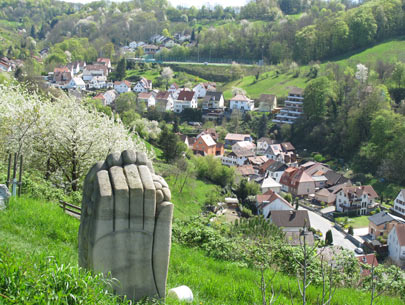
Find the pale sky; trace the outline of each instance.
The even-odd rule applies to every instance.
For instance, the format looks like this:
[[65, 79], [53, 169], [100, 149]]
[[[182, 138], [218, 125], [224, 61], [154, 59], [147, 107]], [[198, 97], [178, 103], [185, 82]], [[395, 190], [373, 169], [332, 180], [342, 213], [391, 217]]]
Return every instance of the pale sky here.
[[[172, 5], [176, 7], [176, 6], [180, 5], [188, 7], [193, 5], [197, 7], [201, 7], [203, 5], [210, 6], [214, 7], [216, 4], [220, 4], [224, 7], [231, 6], [242, 6], [248, 2], [248, 0], [168, 0]], [[62, 1], [74, 3], [87, 3], [92, 2], [97, 0], [59, 0]], [[130, 1], [128, 0], [112, 0], [110, 1], [117, 2]]]

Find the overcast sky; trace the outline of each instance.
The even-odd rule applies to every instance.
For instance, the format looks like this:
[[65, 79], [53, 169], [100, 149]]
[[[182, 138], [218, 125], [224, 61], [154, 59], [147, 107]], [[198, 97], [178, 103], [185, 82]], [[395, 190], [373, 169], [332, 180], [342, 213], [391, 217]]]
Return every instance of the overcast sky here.
[[[174, 6], [179, 6], [177, 5], [188, 6], [186, 7], [193, 5], [197, 7], [201, 7], [200, 6], [209, 4], [210, 6], [214, 6], [218, 4], [222, 5], [223, 7], [232, 6], [242, 6], [249, 0], [167, 0]], [[87, 3], [95, 1], [96, 0], [60, 0], [63, 1], [75, 3]], [[130, 0], [111, 0], [115, 2], [129, 1]]]

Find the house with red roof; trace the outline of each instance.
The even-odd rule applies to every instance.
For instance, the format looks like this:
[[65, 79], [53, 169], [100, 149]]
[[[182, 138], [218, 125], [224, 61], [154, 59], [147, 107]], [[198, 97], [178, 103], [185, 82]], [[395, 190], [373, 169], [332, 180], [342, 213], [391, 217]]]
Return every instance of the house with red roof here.
[[223, 144], [217, 143], [215, 141], [209, 134], [204, 134], [199, 136], [198, 136], [192, 146], [193, 153], [204, 156], [210, 155], [213, 156], [222, 156], [223, 154], [224, 149], [223, 148]]
[[155, 99], [155, 109], [160, 112], [171, 111], [173, 110], [174, 105], [174, 101], [172, 95], [167, 91], [160, 91], [156, 94]]
[[378, 262], [376, 257], [374, 253], [370, 253], [372, 254], [368, 254], [357, 256], [356, 257], [360, 265], [361, 273], [362, 276], [369, 276], [371, 272], [370, 268], [373, 267], [375, 267], [374, 268], [378, 266]]
[[129, 81], [125, 80], [121, 81], [115, 81], [114, 84], [114, 88], [119, 94], [129, 92], [131, 91], [131, 83]]
[[152, 81], [147, 79], [143, 77], [136, 83], [136, 84], [133, 89], [133, 91], [138, 93], [143, 92], [148, 92], [152, 90]]
[[97, 58], [97, 63], [105, 65], [107, 67], [110, 72], [112, 67], [111, 64], [111, 60], [108, 58]]
[[336, 198], [336, 211], [345, 213], [346, 212], [350, 214], [357, 215], [367, 215], [379, 205], [375, 202], [378, 197], [378, 195], [370, 184], [364, 186], [345, 186], [337, 193]]
[[249, 111], [253, 111], [254, 107], [254, 101], [242, 94], [236, 94], [230, 101], [230, 109], [232, 110]]
[[256, 195], [256, 206], [259, 214], [264, 215], [265, 218], [268, 218], [271, 211], [282, 210], [292, 210], [294, 209], [292, 205], [286, 200], [278, 194], [277, 193], [272, 191], [273, 190], [269, 190], [262, 194]]
[[280, 183], [283, 191], [288, 192], [295, 196], [307, 196], [315, 193], [315, 182], [313, 178], [305, 172], [304, 168], [288, 167], [284, 172], [280, 179]]
[[174, 112], [179, 113], [181, 113], [184, 109], [188, 108], [192, 108], [196, 109], [198, 105], [197, 104], [197, 97], [195, 91], [191, 91], [181, 90], [177, 98], [174, 102]]

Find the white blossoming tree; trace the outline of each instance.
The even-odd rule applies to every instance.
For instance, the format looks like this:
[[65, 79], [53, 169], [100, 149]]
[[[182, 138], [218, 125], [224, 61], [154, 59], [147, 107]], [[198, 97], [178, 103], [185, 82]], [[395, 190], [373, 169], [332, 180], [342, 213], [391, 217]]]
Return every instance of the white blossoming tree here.
[[121, 122], [86, 107], [81, 102], [65, 97], [52, 102], [44, 100], [34, 94], [30, 95], [20, 87], [0, 87], [0, 129], [3, 151], [13, 152], [17, 150], [25, 155], [30, 167], [35, 168], [43, 172], [54, 181], [64, 185], [74, 191], [78, 190], [80, 181], [91, 165], [100, 160], [104, 160], [110, 152], [132, 148], [139, 150], [146, 151], [144, 144], [136, 134], [130, 134]]
[[367, 81], [368, 75], [368, 69], [365, 65], [361, 64], [359, 64], [355, 67], [357, 67], [357, 70], [355, 74], [356, 79], [358, 79], [361, 83], [365, 83]]

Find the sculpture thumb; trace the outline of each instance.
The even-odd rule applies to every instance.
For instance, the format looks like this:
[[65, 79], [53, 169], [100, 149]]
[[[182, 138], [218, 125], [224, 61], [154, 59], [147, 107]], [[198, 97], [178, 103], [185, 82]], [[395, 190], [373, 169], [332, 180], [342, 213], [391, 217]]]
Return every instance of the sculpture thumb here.
[[155, 229], [154, 233], [153, 250], [153, 269], [156, 287], [160, 298], [164, 298], [166, 289], [166, 282], [168, 270], [170, 253], [171, 241], [172, 224], [173, 208], [173, 204], [169, 202], [165, 201], [157, 205]]

